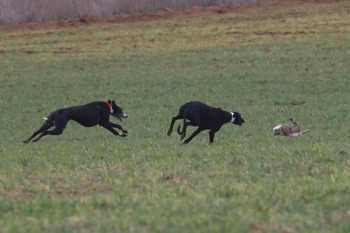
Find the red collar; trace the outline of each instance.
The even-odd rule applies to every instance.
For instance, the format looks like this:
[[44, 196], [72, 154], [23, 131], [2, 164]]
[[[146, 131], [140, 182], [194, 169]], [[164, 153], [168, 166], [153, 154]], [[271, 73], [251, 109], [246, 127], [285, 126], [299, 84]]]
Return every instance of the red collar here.
[[110, 112], [112, 112], [112, 107], [110, 103], [106, 102], [107, 105]]

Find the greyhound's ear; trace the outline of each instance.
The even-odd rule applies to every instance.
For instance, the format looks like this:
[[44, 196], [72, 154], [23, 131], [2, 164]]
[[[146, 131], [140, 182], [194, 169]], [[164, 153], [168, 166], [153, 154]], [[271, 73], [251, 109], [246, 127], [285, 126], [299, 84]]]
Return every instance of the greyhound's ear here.
[[108, 100], [108, 103], [111, 103], [111, 100]]
[[115, 101], [113, 99], [112, 104], [115, 104]]

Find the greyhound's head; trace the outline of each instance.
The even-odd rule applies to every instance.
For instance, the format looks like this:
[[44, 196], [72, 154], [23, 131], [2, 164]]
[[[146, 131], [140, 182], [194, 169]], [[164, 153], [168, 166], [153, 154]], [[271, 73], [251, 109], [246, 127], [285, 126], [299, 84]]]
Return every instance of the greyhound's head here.
[[242, 116], [239, 112], [231, 112], [232, 116], [232, 118], [230, 122], [234, 124], [242, 126], [242, 125], [245, 121]]
[[116, 104], [114, 100], [113, 101], [109, 100], [108, 99], [108, 103], [110, 106], [110, 114], [114, 117], [120, 121], [122, 121], [122, 118], [128, 118], [128, 115], [122, 111], [122, 109], [118, 106]]

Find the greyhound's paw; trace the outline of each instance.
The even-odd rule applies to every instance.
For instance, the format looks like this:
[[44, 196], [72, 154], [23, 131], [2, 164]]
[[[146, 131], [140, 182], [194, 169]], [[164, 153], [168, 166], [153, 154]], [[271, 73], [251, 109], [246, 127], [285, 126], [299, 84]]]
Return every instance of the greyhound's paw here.
[[23, 143], [27, 144], [28, 142], [29, 144], [29, 140], [23, 140]]
[[170, 136], [172, 132], [172, 129], [169, 129], [167, 132], [167, 136]]
[[186, 135], [185, 134], [181, 134], [180, 139], [181, 140], [183, 140], [184, 139]]
[[123, 130], [121, 136], [123, 137], [127, 137], [128, 135], [128, 131], [127, 130]]

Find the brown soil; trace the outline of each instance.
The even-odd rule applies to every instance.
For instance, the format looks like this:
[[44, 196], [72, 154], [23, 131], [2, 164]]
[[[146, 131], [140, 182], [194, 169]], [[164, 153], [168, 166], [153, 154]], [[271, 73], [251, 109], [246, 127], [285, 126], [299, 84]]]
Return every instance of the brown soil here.
[[302, 4], [309, 3], [314, 4], [339, 2], [347, 0], [292, 0], [284, 2], [256, 3], [257, 4], [235, 4], [226, 6], [200, 7], [196, 7], [183, 11], [177, 11], [169, 9], [153, 13], [131, 14], [133, 15], [126, 14], [109, 17], [101, 18], [66, 19], [55, 21], [28, 23], [13, 25], [0, 25], [0, 32], [18, 30], [28, 30], [47, 29], [67, 27], [76, 27], [86, 25], [102, 23], [124, 23], [141, 21], [162, 20], [180, 17], [195, 17], [207, 14], [222, 14], [240, 11], [247, 9], [254, 9], [258, 8], [267, 9], [274, 7], [290, 7]]

